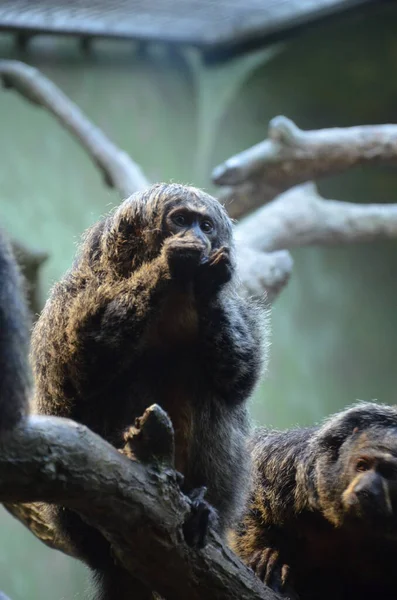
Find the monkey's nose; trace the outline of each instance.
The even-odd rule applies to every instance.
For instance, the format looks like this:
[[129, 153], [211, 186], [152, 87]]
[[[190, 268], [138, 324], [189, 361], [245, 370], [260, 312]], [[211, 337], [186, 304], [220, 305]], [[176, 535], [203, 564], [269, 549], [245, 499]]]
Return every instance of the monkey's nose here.
[[388, 487], [388, 483], [379, 474], [375, 474], [367, 478], [363, 477], [357, 484], [354, 489], [354, 492], [363, 508], [379, 515], [390, 516], [393, 514], [393, 510]]

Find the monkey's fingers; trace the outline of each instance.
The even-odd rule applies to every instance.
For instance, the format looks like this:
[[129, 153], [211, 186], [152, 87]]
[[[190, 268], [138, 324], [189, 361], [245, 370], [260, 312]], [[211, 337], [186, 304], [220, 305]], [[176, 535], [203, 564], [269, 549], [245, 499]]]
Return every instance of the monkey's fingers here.
[[194, 270], [198, 267], [205, 252], [205, 248], [202, 244], [194, 243], [190, 240], [186, 240], [182, 238], [177, 238], [173, 237], [167, 239], [164, 245], [164, 251], [167, 263], [172, 277], [178, 279], [180, 278], [185, 279], [193, 269]]
[[283, 590], [287, 582], [289, 574], [289, 566], [282, 563], [280, 557], [280, 552], [276, 549], [270, 547], [255, 553], [252, 558], [249, 564], [259, 578], [267, 585], [273, 589], [280, 592]]
[[200, 548], [204, 547], [207, 542], [208, 533], [210, 528], [215, 528], [218, 521], [218, 517], [216, 511], [204, 498], [207, 489], [204, 486], [193, 490], [189, 495], [191, 502], [191, 513], [184, 525], [183, 529], [185, 538], [188, 545]]
[[254, 572], [255, 574], [257, 571], [257, 566], [262, 556], [262, 550], [257, 550], [259, 551], [254, 552], [247, 564]]
[[197, 292], [200, 294], [210, 294], [215, 292], [232, 278], [233, 270], [230, 258], [230, 252], [228, 248], [222, 247], [211, 254], [207, 262], [201, 264], [198, 270], [196, 281]]
[[270, 548], [265, 548], [264, 550], [260, 550], [255, 552], [249, 564], [252, 569], [259, 578], [263, 581], [266, 575], [267, 569], [267, 565], [272, 549]]
[[281, 570], [281, 585], [283, 589], [286, 587], [290, 577], [290, 569], [289, 565], [285, 564], [283, 564]]
[[279, 563], [280, 558], [280, 554], [278, 550], [270, 549], [266, 563], [266, 571], [264, 579], [264, 583], [269, 586], [270, 586], [272, 580]]
[[230, 260], [230, 251], [228, 247], [222, 246], [222, 247], [213, 252], [210, 257], [209, 260], [210, 265], [214, 266], [222, 262], [229, 262]]

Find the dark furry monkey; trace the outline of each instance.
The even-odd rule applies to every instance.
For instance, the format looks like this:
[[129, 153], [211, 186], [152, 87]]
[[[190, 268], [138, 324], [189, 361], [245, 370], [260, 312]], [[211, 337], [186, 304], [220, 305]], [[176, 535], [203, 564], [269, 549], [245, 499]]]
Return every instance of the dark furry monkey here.
[[23, 281], [9, 242], [4, 232], [0, 228], [0, 435], [12, 429], [28, 411], [28, 401], [30, 389], [30, 382], [28, 364], [29, 330], [30, 322], [25, 297]]
[[391, 600], [397, 598], [397, 408], [373, 403], [360, 403], [329, 418], [320, 427], [280, 432], [259, 429], [252, 440], [252, 453], [255, 473], [252, 494], [245, 514], [233, 537], [232, 547], [268, 585], [290, 597], [291, 588], [301, 600], [372, 600], [376, 598]]
[[[245, 446], [248, 425], [246, 404], [263, 366], [263, 312], [238, 294], [231, 221], [217, 200], [197, 189], [174, 184], [160, 184], [131, 196], [114, 212], [93, 226], [84, 237], [78, 256], [70, 272], [55, 286], [33, 333], [32, 357], [36, 387], [36, 402], [39, 413], [68, 417], [85, 424], [117, 447], [123, 446], [123, 431], [154, 402], [160, 404], [170, 415], [175, 429], [176, 467], [184, 476], [184, 490], [187, 494], [204, 485], [208, 490], [207, 498], [217, 512], [218, 528], [221, 534], [232, 524], [243, 502], [248, 472], [248, 459]], [[113, 563], [107, 543], [71, 512], [57, 509], [56, 517], [61, 531], [70, 538], [82, 556], [99, 575], [101, 600], [131, 599], [131, 586]]]
[[[7, 237], [5, 233], [0, 229], [0, 439], [6, 443], [6, 436], [28, 412], [28, 405], [31, 386], [28, 364], [29, 334], [30, 320], [25, 295], [24, 283]], [[0, 600], [10, 600], [5, 594], [0, 591]]]

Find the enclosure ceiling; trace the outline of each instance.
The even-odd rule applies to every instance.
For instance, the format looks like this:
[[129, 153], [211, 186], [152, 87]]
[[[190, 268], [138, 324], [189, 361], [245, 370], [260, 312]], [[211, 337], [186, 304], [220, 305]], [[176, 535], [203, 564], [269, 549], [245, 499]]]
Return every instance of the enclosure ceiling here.
[[71, 0], [67, 2], [63, 0], [0, 0], [0, 29], [41, 33], [51, 33], [99, 37], [109, 37], [153, 40], [196, 45], [208, 50], [223, 47], [240, 46], [256, 40], [264, 42], [268, 37], [340, 12], [365, 4], [379, 4], [380, 0]]

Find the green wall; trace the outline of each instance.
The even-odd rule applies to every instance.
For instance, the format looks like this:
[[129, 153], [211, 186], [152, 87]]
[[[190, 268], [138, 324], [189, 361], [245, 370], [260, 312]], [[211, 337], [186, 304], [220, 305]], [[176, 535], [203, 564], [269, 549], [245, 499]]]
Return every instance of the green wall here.
[[[160, 46], [139, 47], [127, 42], [96, 42], [90, 54], [84, 56], [76, 40], [48, 38], [34, 39], [25, 54], [14, 49], [12, 37], [4, 34], [0, 38], [1, 57], [18, 58], [37, 66], [54, 80], [110, 137], [140, 163], [151, 180], [173, 180], [203, 186], [213, 192], [209, 179], [211, 168], [229, 156], [265, 138], [268, 120], [278, 114], [286, 114], [304, 128], [354, 125], [362, 123], [393, 122], [397, 117], [397, 37], [395, 33], [396, 6], [383, 5], [369, 16], [359, 14], [315, 28], [275, 48], [261, 50], [216, 67], [205, 67], [194, 52], [167, 51]], [[395, 243], [382, 243], [336, 248], [304, 248], [293, 251], [295, 266], [291, 282], [274, 306], [272, 322], [272, 349], [268, 377], [255, 396], [252, 411], [256, 421], [279, 427], [312, 423], [358, 398], [394, 402], [394, 360], [397, 348], [396, 323], [397, 260]], [[45, 112], [28, 104], [13, 93], [0, 92], [0, 219], [14, 236], [52, 254], [42, 273], [46, 291], [70, 265], [80, 233], [119, 200], [116, 194], [103, 186], [99, 173], [72, 138]], [[74, 561], [44, 547], [3, 511], [0, 515], [0, 587], [14, 600], [57, 600], [84, 597], [85, 570]], [[394, 169], [361, 169], [321, 182], [320, 189], [325, 196], [356, 202], [396, 202], [397, 175]]]

